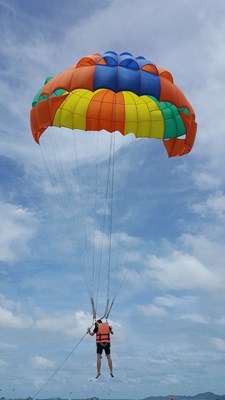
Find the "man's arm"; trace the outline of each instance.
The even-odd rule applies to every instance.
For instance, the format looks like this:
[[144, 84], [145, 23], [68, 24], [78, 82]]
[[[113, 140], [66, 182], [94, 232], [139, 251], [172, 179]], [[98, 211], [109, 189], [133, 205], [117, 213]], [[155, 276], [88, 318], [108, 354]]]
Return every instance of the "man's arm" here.
[[114, 334], [112, 326], [109, 326], [110, 332], [110, 334], [114, 335], [112, 334]]
[[89, 335], [94, 336], [98, 331], [98, 327], [97, 329], [96, 325], [94, 329], [92, 333], [91, 331], [91, 328], [87, 328], [87, 333], [89, 333]]
[[94, 336], [95, 332], [93, 332], [95, 331], [91, 332], [91, 328], [87, 328], [87, 334], [88, 332], [90, 336]]

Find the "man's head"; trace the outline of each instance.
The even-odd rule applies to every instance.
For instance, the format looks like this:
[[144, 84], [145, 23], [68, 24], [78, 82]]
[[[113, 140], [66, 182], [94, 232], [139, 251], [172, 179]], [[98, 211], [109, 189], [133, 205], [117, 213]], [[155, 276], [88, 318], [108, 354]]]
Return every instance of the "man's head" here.
[[98, 322], [96, 323], [102, 323], [102, 320], [100, 319], [96, 321]]

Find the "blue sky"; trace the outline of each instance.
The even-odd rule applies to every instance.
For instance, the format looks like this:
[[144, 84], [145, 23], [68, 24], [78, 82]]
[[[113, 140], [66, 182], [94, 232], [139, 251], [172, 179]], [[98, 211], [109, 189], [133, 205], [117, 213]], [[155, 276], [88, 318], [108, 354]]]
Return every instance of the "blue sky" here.
[[[212, 1], [192, 0], [87, 1], [0, 0], [1, 39], [0, 44], [0, 77], [1, 83], [0, 112], [0, 385], [2, 396], [34, 396], [52, 373], [76, 345], [92, 321], [88, 292], [81, 271], [91, 241], [106, 247], [106, 240], [100, 229], [94, 229], [92, 209], [96, 166], [96, 145], [99, 152], [99, 182], [105, 182], [109, 135], [103, 133], [98, 143], [95, 134], [85, 142], [77, 135], [81, 171], [80, 180], [74, 177], [75, 206], [70, 209], [75, 218], [76, 253], [74, 254], [67, 232], [62, 210], [66, 205], [65, 200], [58, 201], [57, 191], [64, 200], [66, 193], [61, 181], [53, 187], [48, 177], [40, 147], [33, 141], [29, 123], [29, 113], [33, 97], [47, 76], [53, 76], [75, 63], [84, 55], [111, 50], [118, 52], [129, 51], [135, 56], [142, 55], [169, 70], [195, 109], [198, 126], [197, 139], [192, 152], [184, 157], [168, 159], [162, 144], [156, 141], [136, 140], [131, 136], [124, 138], [116, 134], [114, 201], [113, 206], [112, 258], [117, 277], [126, 276], [110, 316], [115, 333], [112, 344], [115, 378], [111, 380], [104, 358], [101, 379], [95, 381], [96, 359], [94, 338], [86, 337], [60, 370], [42, 391], [38, 397], [59, 397], [143, 398], [150, 395], [191, 394], [210, 390], [220, 394], [225, 393], [225, 337], [224, 333], [225, 321], [225, 196], [224, 159], [225, 133], [224, 110], [225, 29], [224, 22], [225, 5], [223, 0]], [[99, 292], [99, 314], [104, 302], [106, 277], [102, 271], [102, 280]], [[70, 155], [64, 154], [65, 174], [70, 178], [73, 171]], [[97, 192], [102, 201], [98, 206], [98, 218], [102, 218], [104, 195]], [[54, 170], [55, 165], [49, 153], [48, 162]]]

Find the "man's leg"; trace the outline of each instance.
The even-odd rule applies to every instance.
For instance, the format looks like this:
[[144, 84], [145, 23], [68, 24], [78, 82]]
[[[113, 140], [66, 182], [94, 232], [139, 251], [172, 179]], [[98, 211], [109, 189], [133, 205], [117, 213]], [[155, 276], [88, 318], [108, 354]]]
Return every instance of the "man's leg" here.
[[98, 378], [101, 374], [101, 354], [98, 354], [97, 352], [97, 374], [96, 378]]
[[110, 374], [113, 378], [114, 376], [113, 375], [113, 371], [112, 360], [110, 354], [107, 354], [108, 366], [109, 366]]

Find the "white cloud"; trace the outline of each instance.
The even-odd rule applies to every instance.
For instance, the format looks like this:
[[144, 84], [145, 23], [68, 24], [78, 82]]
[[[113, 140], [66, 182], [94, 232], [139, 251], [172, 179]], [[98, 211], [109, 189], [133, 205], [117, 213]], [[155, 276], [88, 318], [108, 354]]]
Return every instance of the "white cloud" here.
[[170, 383], [175, 384], [175, 385], [180, 383], [178, 378], [174, 375], [169, 375], [166, 377], [166, 381]]
[[167, 296], [158, 296], [155, 298], [155, 302], [160, 305], [164, 307], [168, 307], [169, 308], [182, 306], [186, 305], [189, 306], [195, 302], [195, 297], [193, 296], [182, 296], [178, 297], [170, 295], [165, 295]]
[[24, 329], [28, 328], [32, 326], [32, 319], [24, 313], [22, 311], [22, 307], [20, 303], [6, 298], [6, 297], [1, 294], [0, 295], [0, 326], [3, 327], [15, 328]]
[[15, 344], [8, 343], [4, 342], [0, 342], [0, 350], [8, 349], [10, 350], [14, 350], [18, 348], [19, 347]]
[[21, 304], [18, 302], [13, 300], [6, 297], [1, 293], [0, 294], [0, 306], [7, 309], [11, 310], [15, 310], [17, 311], [21, 310]]
[[180, 238], [181, 247], [185, 249], [185, 252], [189, 253], [198, 260], [210, 270], [212, 274], [216, 276], [218, 280], [223, 281], [225, 272], [224, 270], [225, 256], [225, 248], [223, 238], [223, 226], [217, 223], [212, 229], [211, 223], [208, 230], [204, 229], [204, 234], [190, 235], [192, 234], [183, 234]]
[[136, 307], [137, 311], [141, 313], [142, 314], [149, 316], [162, 317], [166, 315], [167, 314], [166, 310], [161, 307], [159, 307], [153, 304], [146, 304], [144, 305], [140, 305]]
[[202, 365], [201, 361], [194, 359], [193, 355], [191, 355], [185, 359], [185, 356], [182, 360], [182, 365], [186, 367], [184, 368], [193, 369], [198, 369], [202, 367]]
[[154, 255], [149, 257], [147, 263], [149, 268], [144, 272], [149, 278], [165, 288], [178, 289], [188, 289], [193, 290], [197, 289], [208, 290], [214, 290], [223, 287], [223, 284], [218, 277], [197, 259], [190, 254], [177, 251], [173, 251], [166, 257], [157, 257]]
[[[177, 290], [187, 289], [194, 291], [197, 289], [211, 291], [215, 291], [224, 288], [225, 276], [224, 266], [225, 258], [225, 250], [223, 242], [221, 242], [221, 230], [217, 233], [210, 228], [206, 233], [209, 237], [202, 234], [193, 235], [184, 233], [173, 243], [167, 240], [163, 245], [163, 250], [164, 256], [157, 256], [153, 254], [147, 255], [140, 253], [135, 257], [136, 265], [135, 269], [131, 267], [128, 269], [128, 273], [126, 277], [126, 282], [131, 284], [137, 290], [146, 290], [151, 284], [158, 288]], [[178, 301], [183, 305], [186, 303], [194, 301], [194, 297], [190, 295], [186, 297], [179, 297], [179, 300], [170, 296], [157, 299], [158, 305], [166, 306], [175, 305]]]
[[218, 191], [214, 194], [210, 194], [206, 200], [205, 201], [194, 204], [192, 204], [191, 209], [196, 213], [204, 217], [208, 216], [208, 214], [214, 215], [215, 217], [222, 218], [224, 219], [225, 213], [225, 196], [222, 192]]
[[48, 331], [57, 332], [61, 333], [67, 336], [76, 337], [82, 336], [86, 331], [89, 325], [92, 318], [90, 314], [85, 314], [82, 310], [74, 313], [61, 315], [54, 315], [56, 316], [48, 315], [44, 315], [36, 320], [35, 325], [36, 328]]
[[145, 288], [149, 281], [149, 279], [147, 279], [145, 272], [142, 271], [144, 270], [137, 270], [127, 269], [126, 272], [126, 282], [131, 284], [136, 290], [142, 290]]
[[211, 342], [214, 348], [219, 351], [225, 352], [225, 340], [221, 339], [222, 338], [213, 337], [211, 340]]
[[209, 318], [202, 315], [195, 313], [191, 313], [193, 314], [185, 314], [180, 317], [181, 319], [188, 320], [195, 323], [205, 324], [209, 324], [210, 321]]
[[[127, 248], [132, 249], [132, 253], [134, 256], [135, 249], [137, 249], [140, 245], [142, 243], [140, 239], [134, 236], [132, 236], [124, 232], [115, 232], [117, 233], [112, 233], [111, 237], [111, 241], [112, 245], [115, 249], [119, 248], [123, 249], [123, 252], [125, 252]], [[93, 239], [95, 242], [95, 246], [99, 247], [100, 245], [104, 246], [108, 246], [109, 240], [109, 235], [104, 234], [103, 232], [99, 230], [95, 230], [93, 234]], [[129, 257], [129, 261], [131, 259], [130, 254], [126, 257]]]
[[49, 369], [53, 369], [55, 366], [53, 362], [43, 357], [36, 355], [37, 356], [33, 356], [31, 360], [32, 366], [37, 369], [44, 370]]
[[194, 181], [198, 189], [206, 191], [209, 190], [216, 190], [221, 184], [221, 179], [218, 177], [214, 175], [204, 172], [200, 172], [197, 174], [193, 175]]
[[34, 215], [28, 210], [22, 207], [13, 204], [5, 203], [0, 200], [0, 218], [1, 222], [0, 239], [0, 261], [6, 262], [10, 262], [15, 261], [22, 256], [23, 257], [29, 253], [29, 249], [28, 244], [29, 240], [33, 237], [36, 229], [36, 221]]
[[36, 377], [34, 380], [34, 386], [38, 389], [47, 382], [42, 378], [40, 377]]
[[3, 327], [19, 328], [23, 329], [31, 326], [32, 324], [32, 320], [28, 317], [25, 315], [17, 315], [15, 314], [11, 311], [0, 307], [0, 326]]
[[132, 236], [124, 232], [118, 232], [113, 235], [114, 245], [117, 246], [121, 245], [124, 248], [126, 248], [126, 246], [133, 251], [134, 251], [135, 248], [139, 247], [142, 242], [139, 237]]

